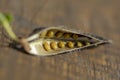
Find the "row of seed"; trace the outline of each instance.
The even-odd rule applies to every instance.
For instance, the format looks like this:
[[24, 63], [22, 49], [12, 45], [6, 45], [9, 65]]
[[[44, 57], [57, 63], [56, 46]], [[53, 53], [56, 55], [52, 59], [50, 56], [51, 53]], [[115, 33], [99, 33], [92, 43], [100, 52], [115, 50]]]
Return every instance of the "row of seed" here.
[[50, 37], [54, 37], [61, 38], [61, 37], [68, 38], [72, 37], [72, 38], [76, 39], [80, 36], [76, 34], [66, 33], [65, 33], [61, 31], [57, 31], [57, 32], [51, 30], [47, 32], [46, 35], [46, 36]]
[[[69, 48], [80, 47], [84, 46], [83, 43], [79, 42], [77, 42], [75, 43], [70, 41], [66, 42], [61, 41], [57, 42], [55, 41], [49, 42], [45, 41], [43, 44], [44, 49], [47, 51], [56, 50], [60, 48], [63, 48], [68, 47]], [[86, 45], [89, 45], [91, 43], [86, 43]]]

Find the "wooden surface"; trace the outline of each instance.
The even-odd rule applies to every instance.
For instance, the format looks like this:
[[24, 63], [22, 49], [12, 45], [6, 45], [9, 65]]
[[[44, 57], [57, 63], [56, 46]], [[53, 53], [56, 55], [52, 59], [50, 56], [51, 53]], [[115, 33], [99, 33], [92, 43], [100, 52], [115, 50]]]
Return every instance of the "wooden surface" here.
[[91, 33], [105, 37], [113, 40], [113, 44], [100, 46], [96, 48], [92, 49], [75, 52], [64, 54], [48, 57], [42, 57], [32, 56], [24, 53], [12, 48], [8, 47], [0, 47], [0, 80], [120, 80], [120, 5], [120, 1], [118, 0], [0, 0], [0, 11], [3, 12], [9, 12], [13, 14], [15, 18], [13, 24], [12, 23], [14, 30], [18, 36], [27, 36], [33, 29], [45, 26], [50, 26], [65, 25], [69, 27], [67, 28], [72, 28], [83, 31], [84, 32]]

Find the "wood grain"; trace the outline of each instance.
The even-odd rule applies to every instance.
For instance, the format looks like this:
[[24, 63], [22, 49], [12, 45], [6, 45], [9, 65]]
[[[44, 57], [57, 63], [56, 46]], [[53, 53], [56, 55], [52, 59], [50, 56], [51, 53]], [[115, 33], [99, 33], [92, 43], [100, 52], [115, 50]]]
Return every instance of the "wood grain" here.
[[64, 25], [68, 26], [68, 28], [72, 29], [72, 28], [77, 30], [80, 31], [96, 34], [113, 40], [113, 44], [100, 46], [96, 48], [92, 49], [75, 52], [48, 57], [44, 57], [32, 56], [24, 53], [15, 49], [8, 47], [0, 47], [0, 80], [120, 80], [120, 51], [119, 53], [120, 47], [119, 43], [120, 39], [120, 4], [119, 6], [120, 1], [118, 0], [0, 0], [0, 11], [3, 12], [9, 12], [13, 14], [15, 18], [13, 24], [12, 23], [14, 30], [18, 36], [26, 36], [30, 34], [33, 29], [46, 26], [51, 26]]

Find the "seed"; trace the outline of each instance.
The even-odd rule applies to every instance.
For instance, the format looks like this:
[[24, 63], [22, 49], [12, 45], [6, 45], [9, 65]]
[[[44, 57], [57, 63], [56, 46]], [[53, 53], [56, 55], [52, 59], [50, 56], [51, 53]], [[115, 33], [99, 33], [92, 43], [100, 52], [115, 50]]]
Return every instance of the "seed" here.
[[64, 38], [70, 38], [71, 35], [69, 33], [65, 33], [64, 36]]
[[69, 48], [73, 48], [74, 47], [74, 43], [70, 41], [68, 43], [67, 41], [67, 45]]
[[53, 41], [55, 42], [51, 42], [50, 45], [52, 49], [56, 50], [58, 48], [57, 43], [58, 42]]
[[73, 36], [71, 36], [75, 39], [78, 39], [79, 36], [77, 34], [73, 34]]
[[61, 31], [58, 32], [55, 34], [57, 38], [59, 38], [63, 36], [63, 32], [59, 32]]
[[84, 43], [88, 46], [91, 44], [88, 42]]
[[82, 47], [83, 45], [81, 42], [77, 42], [77, 45], [78, 47]]
[[58, 47], [60, 48], [64, 48], [65, 46], [65, 42], [61, 41], [58, 43]]
[[51, 51], [51, 48], [48, 42], [44, 42], [43, 45], [44, 49], [47, 51]]
[[42, 38], [40, 37], [45, 37], [46, 36], [46, 32], [41, 32], [43, 33], [40, 33], [39, 37]]
[[46, 35], [46, 36], [51, 37], [55, 36], [54, 35], [54, 31], [48, 31]]

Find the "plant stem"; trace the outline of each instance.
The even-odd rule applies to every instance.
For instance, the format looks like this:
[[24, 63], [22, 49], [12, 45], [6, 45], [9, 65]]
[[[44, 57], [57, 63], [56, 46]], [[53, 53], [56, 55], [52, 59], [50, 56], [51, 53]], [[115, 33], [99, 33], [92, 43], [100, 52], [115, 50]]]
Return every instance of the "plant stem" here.
[[17, 42], [19, 42], [19, 39], [18, 38], [13, 31], [10, 25], [8, 20], [7, 19], [4, 14], [0, 13], [0, 22], [1, 24], [4, 28], [10, 37], [12, 39]]

